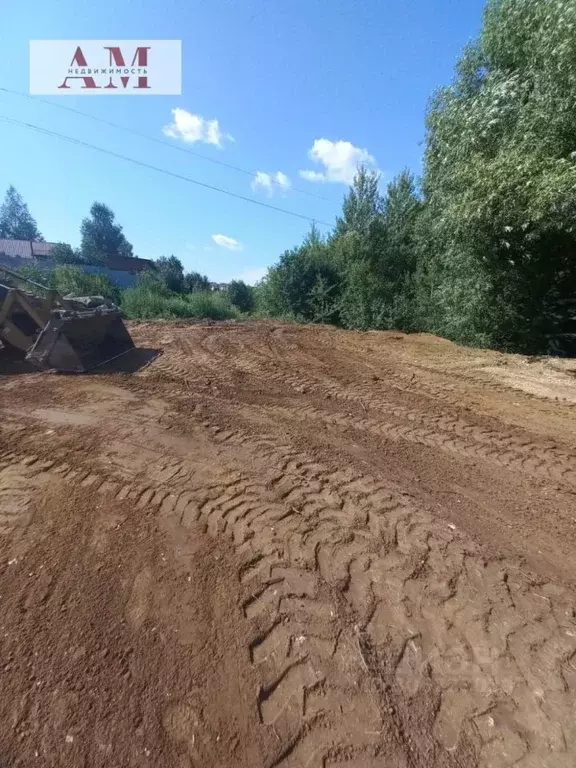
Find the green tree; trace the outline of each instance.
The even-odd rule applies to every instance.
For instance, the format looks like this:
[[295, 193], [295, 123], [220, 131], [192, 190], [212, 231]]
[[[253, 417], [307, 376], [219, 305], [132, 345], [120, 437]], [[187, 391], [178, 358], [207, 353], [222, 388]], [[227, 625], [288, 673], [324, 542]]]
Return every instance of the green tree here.
[[4, 202], [0, 208], [0, 238], [17, 239], [39, 241], [43, 241], [43, 237], [39, 231], [35, 220], [31, 215], [27, 205], [21, 196], [13, 186], [9, 186], [5, 196]]
[[231, 303], [241, 311], [246, 313], [251, 312], [254, 308], [254, 293], [252, 287], [247, 285], [242, 280], [232, 280], [228, 287], [228, 294]]
[[155, 261], [156, 269], [157, 274], [164, 280], [169, 290], [179, 293], [184, 292], [184, 270], [181, 261], [173, 255], [166, 257], [161, 257]]
[[110, 257], [120, 256], [133, 257], [133, 246], [127, 241], [121, 226], [115, 222], [115, 215], [109, 207], [102, 203], [95, 202], [90, 209], [90, 216], [84, 219], [81, 224], [81, 244], [80, 249], [82, 260], [88, 264], [105, 265]]
[[360, 166], [357, 172], [347, 194], [344, 199], [342, 209], [342, 215], [337, 218], [335, 235], [340, 236], [352, 231], [368, 235], [375, 221], [383, 211], [383, 200], [379, 190], [379, 173]]
[[207, 276], [194, 271], [185, 274], [183, 282], [183, 291], [186, 293], [191, 293], [203, 291], [208, 291], [210, 288], [209, 280]]
[[380, 263], [384, 272], [387, 280], [396, 281], [411, 273], [415, 270], [417, 261], [417, 225], [423, 205], [416, 188], [416, 183], [413, 175], [408, 170], [404, 170], [388, 185], [383, 205], [382, 224], [382, 252], [380, 256]]
[[329, 291], [332, 299], [331, 321], [337, 322], [337, 308], [340, 279], [330, 251], [330, 246], [320, 236], [316, 228], [312, 227], [303, 244], [299, 247], [285, 252], [280, 258], [279, 263], [270, 269], [267, 276], [262, 282], [257, 293], [259, 311], [268, 314], [303, 320], [314, 321], [318, 315], [314, 290], [321, 277], [323, 281], [323, 290]]
[[489, 0], [479, 41], [465, 50], [452, 85], [435, 93], [428, 115], [424, 189], [429, 227], [423, 247], [423, 290], [419, 289], [420, 315], [425, 321], [429, 308], [435, 307], [433, 329], [458, 340], [526, 351], [546, 351], [550, 339], [567, 333], [573, 326], [575, 279], [574, 253], [576, 245], [573, 222], [576, 211], [576, 125], [573, 118], [573, 101], [576, 90], [576, 3], [570, 0]]
[[73, 249], [68, 243], [56, 243], [52, 248], [50, 255], [51, 259], [58, 264], [79, 264], [83, 263], [79, 249]]
[[334, 322], [337, 317], [337, 308], [334, 299], [334, 295], [338, 287], [337, 281], [330, 282], [328, 278], [323, 273], [319, 272], [313, 285], [309, 293], [309, 305], [311, 313], [311, 321], [318, 323], [327, 323]]
[[339, 265], [343, 284], [340, 311], [341, 322], [347, 327], [363, 329], [372, 328], [392, 328], [411, 329], [414, 325], [412, 314], [413, 275], [417, 262], [417, 247], [416, 226], [422, 207], [413, 176], [405, 170], [388, 185], [385, 196], [378, 191], [378, 175], [360, 170], [344, 200], [343, 209], [346, 213], [337, 221], [335, 238], [331, 242], [336, 261]]
[[388, 185], [384, 199], [382, 219], [377, 247], [379, 252], [375, 265], [375, 277], [380, 289], [380, 306], [376, 326], [391, 329], [411, 330], [417, 327], [414, 313], [414, 291], [415, 275], [418, 264], [418, 236], [423, 204], [416, 187], [414, 176], [405, 169]]

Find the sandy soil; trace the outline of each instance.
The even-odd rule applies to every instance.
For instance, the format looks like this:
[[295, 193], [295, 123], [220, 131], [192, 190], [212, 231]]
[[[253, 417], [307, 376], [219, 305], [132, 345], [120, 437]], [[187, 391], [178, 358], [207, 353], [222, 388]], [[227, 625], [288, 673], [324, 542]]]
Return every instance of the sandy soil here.
[[135, 324], [130, 328], [140, 350], [123, 361], [123, 370], [104, 369], [83, 378], [34, 373], [0, 362], [0, 477], [0, 766], [295, 768], [470, 768], [567, 768], [576, 765], [576, 363], [463, 349], [431, 336], [356, 332], [263, 323]]

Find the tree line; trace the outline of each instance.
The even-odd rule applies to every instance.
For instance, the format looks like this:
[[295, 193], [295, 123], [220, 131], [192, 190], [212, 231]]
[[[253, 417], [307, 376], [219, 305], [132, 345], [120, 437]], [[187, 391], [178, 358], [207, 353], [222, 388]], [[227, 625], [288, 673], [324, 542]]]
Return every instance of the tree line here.
[[[90, 215], [82, 220], [80, 229], [81, 243], [79, 248], [72, 248], [69, 244], [61, 242], [55, 244], [51, 252], [51, 257], [57, 264], [82, 264], [105, 265], [110, 257], [118, 256], [133, 257], [133, 248], [124, 235], [122, 226], [115, 222], [115, 215], [109, 207], [102, 203], [94, 202], [90, 209]], [[44, 238], [20, 193], [11, 185], [8, 189], [0, 209], [0, 238], [37, 241], [43, 242]]]
[[[94, 202], [90, 209], [90, 215], [82, 220], [80, 228], [80, 247], [74, 248], [66, 242], [55, 243], [51, 249], [50, 260], [59, 265], [83, 265], [106, 266], [113, 263], [115, 257], [133, 257], [133, 247], [124, 234], [122, 226], [116, 222], [115, 214], [108, 206], [100, 202]], [[185, 272], [182, 264], [178, 258], [172, 255], [154, 259], [155, 270], [142, 276], [141, 284], [157, 291], [166, 290], [182, 294], [200, 291], [208, 291], [210, 287], [208, 277], [197, 272]], [[0, 208], [0, 238], [21, 240], [44, 241], [43, 236], [21, 195], [14, 187], [10, 185]]]
[[[131, 317], [193, 317], [205, 315], [216, 319], [234, 317], [239, 313], [248, 313], [254, 310], [254, 291], [240, 280], [232, 280], [224, 294], [212, 292], [208, 277], [195, 271], [186, 272], [180, 260], [172, 254], [152, 261], [155, 268], [139, 274], [136, 287], [123, 292], [108, 276], [88, 274], [80, 269], [83, 265], [106, 266], [113, 263], [113, 257], [133, 257], [133, 248], [124, 235], [122, 226], [117, 223], [113, 211], [103, 203], [95, 202], [80, 227], [81, 241], [78, 249], [62, 242], [53, 245], [49, 259], [56, 264], [55, 269], [46, 269], [39, 265], [26, 266], [19, 269], [22, 274], [64, 294], [85, 295], [102, 295], [122, 305]], [[22, 240], [45, 241], [22, 196], [11, 185], [0, 208], [0, 238]]]
[[479, 39], [467, 46], [458, 62], [453, 82], [432, 95], [427, 112], [423, 177], [418, 180], [405, 170], [381, 193], [377, 176], [361, 168], [343, 202], [342, 212], [329, 236], [321, 238], [314, 227], [301, 245], [284, 253], [258, 289], [258, 301], [264, 313], [315, 322], [331, 322], [349, 328], [397, 329], [435, 333], [463, 343], [533, 353], [576, 352], [576, 39], [576, 3], [572, 0], [488, 0]]

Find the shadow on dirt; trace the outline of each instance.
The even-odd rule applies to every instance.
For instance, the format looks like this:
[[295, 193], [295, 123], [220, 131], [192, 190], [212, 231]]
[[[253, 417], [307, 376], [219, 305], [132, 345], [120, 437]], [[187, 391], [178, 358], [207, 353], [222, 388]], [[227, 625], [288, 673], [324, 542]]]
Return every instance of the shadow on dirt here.
[[[140, 348], [133, 349], [119, 357], [90, 370], [86, 374], [66, 373], [60, 373], [59, 375], [75, 376], [80, 375], [93, 375], [117, 373], [136, 373], [151, 364], [162, 353], [162, 349]], [[38, 373], [38, 369], [12, 350], [0, 348], [0, 375], [18, 375]]]

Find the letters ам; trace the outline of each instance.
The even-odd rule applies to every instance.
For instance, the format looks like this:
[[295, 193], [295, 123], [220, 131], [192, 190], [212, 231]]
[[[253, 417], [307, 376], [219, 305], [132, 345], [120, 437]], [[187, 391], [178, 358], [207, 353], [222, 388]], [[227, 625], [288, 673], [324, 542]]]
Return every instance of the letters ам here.
[[[131, 63], [128, 67], [120, 46], [103, 46], [109, 53], [109, 67], [91, 68], [82, 49], [79, 45], [75, 51], [68, 71], [68, 75], [58, 87], [60, 89], [69, 89], [68, 80], [83, 80], [82, 89], [108, 89], [127, 88], [132, 75], [137, 75], [137, 84], [133, 87], [137, 89], [149, 89], [147, 74], [148, 60], [148, 54], [150, 47], [140, 46], [136, 48]], [[108, 84], [102, 86], [97, 84], [94, 75], [109, 75]], [[113, 76], [119, 76], [120, 87], [113, 82]]]

